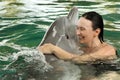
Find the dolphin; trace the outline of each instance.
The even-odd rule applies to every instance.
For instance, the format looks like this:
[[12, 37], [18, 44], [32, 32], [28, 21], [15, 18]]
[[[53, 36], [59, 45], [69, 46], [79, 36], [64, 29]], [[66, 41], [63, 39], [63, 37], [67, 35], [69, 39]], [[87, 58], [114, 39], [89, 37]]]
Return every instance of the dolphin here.
[[77, 46], [79, 46], [77, 42], [78, 42], [78, 40], [75, 32], [76, 26], [76, 24], [78, 20], [78, 10], [75, 6], [74, 8], [72, 8], [68, 15], [63, 17], [60, 17], [55, 20], [55, 22], [53, 22], [48, 30], [45, 34], [40, 44], [38, 45], [40, 46], [46, 43], [51, 43], [60, 47], [65, 50], [69, 52], [76, 53], [81, 53], [78, 51], [81, 51], [77, 48], [80, 48]]
[[[78, 54], [83, 52], [79, 50], [78, 40], [76, 34], [75, 30], [76, 28], [76, 24], [78, 20], [78, 13], [79, 15], [78, 10], [76, 7], [73, 7], [70, 11], [67, 16], [60, 17], [55, 20], [51, 25], [47, 32], [45, 34], [43, 38], [38, 47], [46, 43], [51, 43], [57, 46], [58, 46], [63, 49], [69, 52]], [[54, 59], [52, 58], [56, 58], [56, 57], [52, 55], [47, 55], [49, 56], [46, 56], [48, 60], [49, 61]]]
[[[83, 51], [79, 50], [78, 40], [75, 32], [76, 26], [76, 24], [78, 20], [78, 9], [75, 7], [73, 7], [70, 11], [67, 16], [60, 17], [58, 18], [53, 22], [48, 30], [45, 34], [42, 40], [38, 46], [38, 47], [46, 43], [51, 43], [69, 52], [77, 54], [83, 53], [81, 52]], [[80, 68], [76, 65], [68, 61], [64, 61], [57, 58], [53, 55], [45, 55], [46, 59], [46, 60], [49, 64], [53, 66], [53, 69], [50, 71], [49, 71], [42, 76], [41, 75], [41, 79], [45, 80], [49, 79], [47, 80], [79, 80], [80, 78], [80, 72], [81, 74]], [[45, 79], [46, 78], [48, 79]]]

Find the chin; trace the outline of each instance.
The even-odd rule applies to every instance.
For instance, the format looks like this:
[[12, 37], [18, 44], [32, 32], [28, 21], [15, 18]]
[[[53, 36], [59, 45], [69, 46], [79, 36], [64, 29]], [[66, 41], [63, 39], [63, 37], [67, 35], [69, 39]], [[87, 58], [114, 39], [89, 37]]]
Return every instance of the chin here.
[[80, 40], [79, 43], [82, 44], [85, 42]]

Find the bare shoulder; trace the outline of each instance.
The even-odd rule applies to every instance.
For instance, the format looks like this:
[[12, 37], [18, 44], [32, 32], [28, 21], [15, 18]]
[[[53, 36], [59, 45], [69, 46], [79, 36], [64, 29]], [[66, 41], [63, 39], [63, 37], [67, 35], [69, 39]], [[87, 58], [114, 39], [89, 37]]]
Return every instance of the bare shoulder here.
[[105, 50], [105, 54], [109, 56], [116, 57], [116, 48], [113, 46], [107, 43], [104, 43], [104, 47], [102, 48], [104, 52]]
[[105, 43], [104, 42], [105, 47], [102, 47], [105, 49], [112, 53], [112, 52], [115, 53], [116, 51], [115, 47], [109, 44]]

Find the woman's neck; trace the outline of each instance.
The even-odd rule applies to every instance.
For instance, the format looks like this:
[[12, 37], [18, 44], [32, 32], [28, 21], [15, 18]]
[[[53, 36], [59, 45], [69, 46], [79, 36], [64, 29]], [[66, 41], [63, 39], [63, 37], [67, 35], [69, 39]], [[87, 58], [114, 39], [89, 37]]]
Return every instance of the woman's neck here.
[[92, 40], [93, 41], [86, 43], [88, 44], [84, 44], [84, 48], [85, 52], [89, 53], [94, 52], [100, 49], [103, 43], [100, 43], [102, 42], [98, 39], [96, 39]]
[[90, 42], [87, 44], [86, 43], [86, 47], [91, 48], [98, 47], [102, 44], [99, 39], [95, 40], [94, 40]]

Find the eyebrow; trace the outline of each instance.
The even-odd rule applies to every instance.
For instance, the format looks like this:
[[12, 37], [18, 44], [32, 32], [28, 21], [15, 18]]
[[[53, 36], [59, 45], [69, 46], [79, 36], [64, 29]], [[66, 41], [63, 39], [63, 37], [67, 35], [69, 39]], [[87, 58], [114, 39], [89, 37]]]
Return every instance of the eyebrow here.
[[80, 26], [76, 25], [76, 27], [82, 28], [84, 27]]

